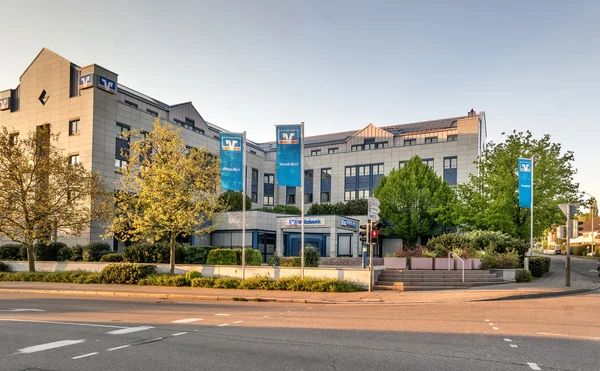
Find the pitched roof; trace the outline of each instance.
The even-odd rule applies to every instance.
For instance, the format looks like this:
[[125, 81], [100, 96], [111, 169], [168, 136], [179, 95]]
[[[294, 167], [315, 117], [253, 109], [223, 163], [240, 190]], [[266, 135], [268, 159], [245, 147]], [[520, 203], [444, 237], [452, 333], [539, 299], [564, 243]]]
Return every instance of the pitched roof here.
[[[592, 223], [592, 219], [590, 218], [580, 226], [583, 228], [581, 232], [591, 232]], [[600, 231], [600, 216], [596, 216], [593, 218], [594, 222], [594, 231]]]

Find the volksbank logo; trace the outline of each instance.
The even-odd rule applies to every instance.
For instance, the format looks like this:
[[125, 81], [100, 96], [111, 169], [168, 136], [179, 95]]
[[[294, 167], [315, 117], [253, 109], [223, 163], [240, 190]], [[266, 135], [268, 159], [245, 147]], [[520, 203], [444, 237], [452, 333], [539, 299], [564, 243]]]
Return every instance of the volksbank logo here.
[[521, 163], [521, 167], [520, 171], [523, 172], [531, 172], [531, 164], [529, 163]]
[[99, 88], [113, 94], [117, 93], [116, 92], [116, 84], [114, 81], [102, 76], [98, 76], [98, 88]]
[[278, 143], [286, 145], [291, 144], [298, 144], [299, 142], [299, 137], [300, 137], [298, 129], [281, 129], [278, 133]]
[[229, 137], [223, 136], [221, 139], [221, 145], [223, 150], [226, 151], [240, 151], [241, 149], [241, 144], [238, 137]]
[[79, 77], [79, 82], [78, 87], [79, 89], [83, 89], [88, 88], [93, 86], [93, 74], [87, 74]]
[[5, 98], [0, 98], [0, 110], [6, 110], [10, 108], [10, 97], [3, 97]]

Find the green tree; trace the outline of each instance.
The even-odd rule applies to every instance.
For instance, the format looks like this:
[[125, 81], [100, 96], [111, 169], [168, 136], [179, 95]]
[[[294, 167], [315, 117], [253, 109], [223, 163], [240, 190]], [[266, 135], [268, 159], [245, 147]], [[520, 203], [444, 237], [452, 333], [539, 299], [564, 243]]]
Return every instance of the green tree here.
[[560, 144], [551, 142], [549, 134], [537, 139], [528, 131], [524, 133], [514, 131], [501, 143], [490, 142], [476, 163], [479, 171], [478, 175], [471, 174], [469, 182], [458, 186], [458, 194], [461, 201], [460, 223], [467, 229], [479, 229], [500, 231], [522, 239], [528, 239], [530, 232], [530, 208], [519, 208], [518, 181], [518, 157], [527, 158], [534, 157], [534, 236], [541, 236], [545, 230], [555, 224], [564, 223], [564, 216], [557, 205], [566, 202], [577, 202], [579, 198], [578, 185], [573, 178], [576, 172], [573, 166], [574, 154], [570, 151], [563, 152]]
[[35, 271], [35, 252], [34, 248], [36, 241], [47, 245], [50, 241], [52, 233], [77, 236], [90, 227], [91, 220], [104, 217], [107, 203], [112, 198], [107, 193], [103, 182], [97, 173], [92, 172], [80, 165], [76, 159], [65, 156], [57, 146], [58, 136], [51, 133], [48, 125], [29, 134], [27, 138], [20, 139], [16, 136], [10, 134], [4, 126], [0, 134], [0, 237], [5, 237], [26, 246], [29, 271]]
[[107, 230], [107, 235], [135, 241], [168, 241], [170, 249], [170, 273], [174, 274], [176, 237], [206, 233], [216, 226], [209, 223], [223, 206], [219, 204], [220, 175], [218, 159], [203, 148], [188, 150], [180, 135], [180, 129], [175, 129], [167, 123], [162, 124], [157, 118], [150, 133], [131, 132], [130, 150], [124, 154], [129, 161], [122, 171], [118, 190], [115, 195], [115, 215]]
[[450, 226], [454, 224], [456, 204], [456, 197], [449, 185], [445, 182], [427, 165], [422, 162], [421, 158], [415, 156], [400, 169], [393, 169], [389, 175], [383, 177], [374, 191], [374, 196], [381, 202], [379, 214], [381, 218], [391, 222], [391, 226], [385, 228], [384, 233], [397, 235], [402, 238], [404, 242], [413, 247], [420, 237], [435, 235], [441, 233], [444, 226]]
[[[226, 191], [219, 196], [219, 202], [223, 207], [223, 211], [242, 211], [243, 209], [242, 198], [243, 200], [242, 192]], [[252, 207], [252, 202], [250, 197], [246, 195], [246, 210], [250, 210]]]

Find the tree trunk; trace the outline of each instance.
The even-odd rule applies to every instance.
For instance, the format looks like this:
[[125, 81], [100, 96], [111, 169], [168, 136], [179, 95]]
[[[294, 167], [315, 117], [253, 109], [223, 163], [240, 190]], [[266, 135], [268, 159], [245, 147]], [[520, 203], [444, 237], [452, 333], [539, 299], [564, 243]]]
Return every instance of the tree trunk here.
[[31, 272], [35, 272], [35, 259], [34, 248], [33, 243], [31, 243], [26, 246], [28, 262], [29, 270]]
[[175, 263], [175, 243], [176, 241], [175, 236], [176, 235], [172, 234], [170, 240], [170, 274], [173, 275], [174, 275]]

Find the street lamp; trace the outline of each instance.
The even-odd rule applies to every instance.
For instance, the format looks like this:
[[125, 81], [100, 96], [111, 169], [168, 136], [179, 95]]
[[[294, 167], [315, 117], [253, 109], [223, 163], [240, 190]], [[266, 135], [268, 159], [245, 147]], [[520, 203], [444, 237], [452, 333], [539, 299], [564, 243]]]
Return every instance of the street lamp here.
[[597, 206], [596, 203], [596, 198], [590, 194], [586, 192], [582, 192], [585, 194], [591, 197], [591, 204], [590, 208], [591, 218], [591, 240], [592, 238], [591, 251], [592, 255], [596, 254], [595, 253], [595, 244], [594, 223], [594, 214]]

